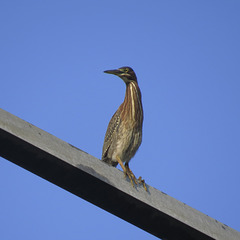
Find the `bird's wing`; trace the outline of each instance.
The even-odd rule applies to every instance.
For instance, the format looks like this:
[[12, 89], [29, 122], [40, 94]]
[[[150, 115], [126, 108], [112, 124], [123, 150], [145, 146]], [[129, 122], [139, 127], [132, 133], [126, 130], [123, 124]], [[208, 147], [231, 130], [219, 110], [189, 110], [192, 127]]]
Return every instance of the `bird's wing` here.
[[120, 119], [120, 115], [119, 111], [116, 111], [114, 115], [112, 117], [108, 125], [108, 127], [105, 136], [103, 148], [102, 153], [102, 159], [104, 159], [107, 155], [108, 150], [112, 142], [113, 137], [119, 125]]

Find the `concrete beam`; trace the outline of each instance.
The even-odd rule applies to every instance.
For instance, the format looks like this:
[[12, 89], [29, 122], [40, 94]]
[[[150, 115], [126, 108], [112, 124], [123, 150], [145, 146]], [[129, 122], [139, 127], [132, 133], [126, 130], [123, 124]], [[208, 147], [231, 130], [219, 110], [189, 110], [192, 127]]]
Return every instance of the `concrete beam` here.
[[1, 109], [0, 110], [0, 156], [24, 168], [70, 192], [123, 219], [156, 236], [163, 239], [176, 240], [210, 240], [214, 239], [221, 240], [240, 240], [240, 233], [233, 229], [198, 211], [154, 188], [147, 185], [148, 193], [141, 186], [134, 189], [128, 181], [124, 179], [122, 172], [115, 168], [109, 166], [102, 162], [98, 159], [71, 145], [19, 118]]

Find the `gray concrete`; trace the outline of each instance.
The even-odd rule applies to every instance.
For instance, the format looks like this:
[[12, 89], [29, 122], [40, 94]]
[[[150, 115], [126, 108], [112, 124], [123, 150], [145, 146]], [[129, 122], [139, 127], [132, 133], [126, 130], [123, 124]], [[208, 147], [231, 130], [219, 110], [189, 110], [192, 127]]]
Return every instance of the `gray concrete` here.
[[[152, 187], [148, 186], [148, 193], [141, 187], [133, 188], [129, 182], [124, 179], [122, 172], [117, 169], [107, 165], [96, 158], [73, 146], [1, 109], [0, 110], [0, 156], [1, 156], [49, 181], [117, 216], [162, 239], [186, 240], [195, 239], [203, 240], [207, 239], [230, 240], [240, 240], [240, 233], [233, 229], [198, 211]], [[84, 137], [79, 134], [79, 137]]]

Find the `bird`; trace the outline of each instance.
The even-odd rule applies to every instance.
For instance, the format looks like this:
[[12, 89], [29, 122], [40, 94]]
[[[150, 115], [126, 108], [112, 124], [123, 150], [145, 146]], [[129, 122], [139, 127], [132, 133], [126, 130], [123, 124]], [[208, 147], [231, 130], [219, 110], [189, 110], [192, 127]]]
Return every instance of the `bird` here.
[[104, 73], [113, 74], [121, 78], [125, 82], [126, 87], [125, 97], [123, 103], [119, 107], [112, 117], [108, 125], [104, 140], [102, 152], [102, 161], [103, 161], [112, 166], [115, 167], [119, 164], [123, 170], [125, 176], [129, 178], [132, 185], [134, 188], [134, 184], [142, 184], [145, 190], [147, 191], [146, 185], [144, 180], [140, 177], [137, 179], [129, 167], [129, 163], [132, 157], [134, 156], [141, 144], [142, 140], [143, 112], [141, 92], [138, 83], [136, 75], [134, 71], [131, 67], [121, 67], [117, 69], [104, 71]]

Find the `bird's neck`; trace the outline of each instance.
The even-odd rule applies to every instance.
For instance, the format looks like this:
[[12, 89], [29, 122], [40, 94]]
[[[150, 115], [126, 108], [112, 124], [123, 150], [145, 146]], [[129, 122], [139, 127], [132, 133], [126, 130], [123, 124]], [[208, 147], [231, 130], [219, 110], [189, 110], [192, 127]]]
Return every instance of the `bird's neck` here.
[[123, 116], [124, 114], [123, 119], [132, 119], [141, 124], [142, 124], [143, 118], [143, 113], [141, 97], [141, 93], [137, 82], [131, 82], [126, 85], [126, 90], [125, 97], [124, 101], [120, 107], [121, 108], [122, 108], [125, 110], [122, 112]]

